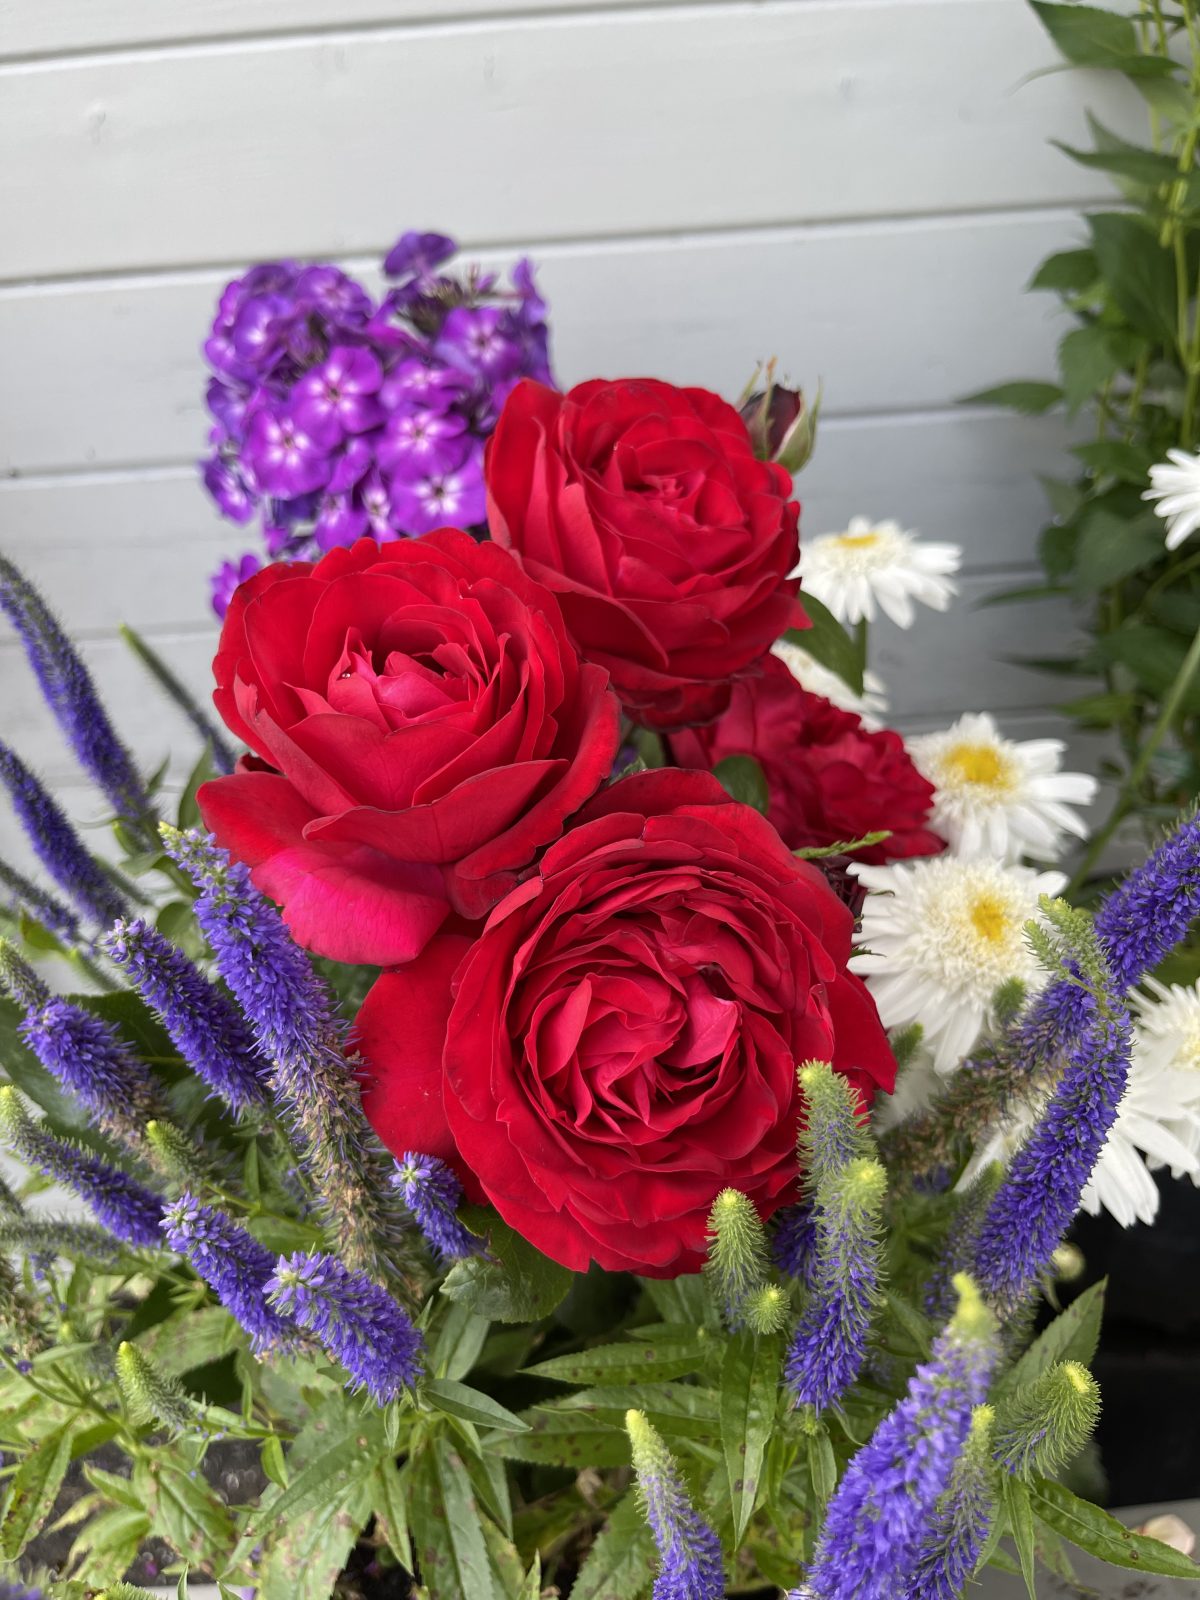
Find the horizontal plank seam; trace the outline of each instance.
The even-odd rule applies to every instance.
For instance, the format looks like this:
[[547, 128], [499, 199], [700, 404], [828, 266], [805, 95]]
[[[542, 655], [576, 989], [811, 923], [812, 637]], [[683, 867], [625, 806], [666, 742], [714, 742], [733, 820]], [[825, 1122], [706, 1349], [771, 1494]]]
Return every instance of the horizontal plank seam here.
[[985, 4], [990, 0], [644, 0], [641, 5], [614, 7], [600, 3], [582, 8], [537, 9], [518, 6], [501, 14], [484, 9], [449, 19], [439, 18], [436, 12], [386, 23], [378, 19], [246, 31], [182, 36], [178, 39], [137, 41], [81, 47], [77, 49], [0, 53], [0, 74], [14, 75], [96, 62], [112, 63], [195, 54], [226, 54], [232, 51], [304, 46], [309, 40], [322, 43], [340, 40], [383, 40], [394, 37], [420, 35], [440, 36], [489, 30], [518, 31], [533, 24], [553, 28], [654, 20], [667, 13], [691, 13], [699, 18], [723, 13], [731, 17], [782, 16], [804, 12], [845, 9], [847, 5], [865, 9], [893, 9], [899, 6]]
[[[854, 235], [918, 233], [944, 227], [947, 222], [972, 226], [1001, 227], [1036, 220], [1076, 221], [1080, 211], [1105, 201], [1102, 192], [1051, 201], [964, 207], [950, 206], [895, 213], [872, 212], [843, 217], [820, 217], [751, 223], [742, 222], [592, 234], [567, 234], [539, 239], [461, 239], [460, 255], [528, 254], [544, 260], [580, 253], [591, 255], [619, 254], [669, 245], [684, 247], [713, 243], [764, 243]], [[158, 267], [139, 265], [55, 274], [0, 275], [0, 300], [73, 293], [82, 287], [148, 288], [199, 283], [212, 276], [243, 272], [249, 263], [243, 258], [194, 263], [184, 262]], [[337, 259], [348, 271], [361, 272], [377, 268], [393, 240], [387, 241], [374, 253], [358, 253]], [[329, 259], [325, 256], [294, 256], [299, 262]]]

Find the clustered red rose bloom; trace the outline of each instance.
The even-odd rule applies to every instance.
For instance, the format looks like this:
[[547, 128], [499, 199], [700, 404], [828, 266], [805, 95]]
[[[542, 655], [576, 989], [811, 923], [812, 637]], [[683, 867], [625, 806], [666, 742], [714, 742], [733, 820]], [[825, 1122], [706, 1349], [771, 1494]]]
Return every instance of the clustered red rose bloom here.
[[579, 661], [553, 596], [528, 577], [506, 551], [446, 528], [419, 539], [380, 546], [368, 538], [310, 563], [274, 564], [240, 585], [231, 602], [214, 665], [217, 709], [255, 754], [236, 773], [200, 787], [201, 814], [221, 845], [250, 865], [255, 884], [281, 904], [292, 935], [306, 948], [337, 960], [385, 965], [413, 959], [451, 915], [481, 919], [610, 772], [618, 743], [618, 708], [603, 668]]
[[670, 758], [679, 766], [710, 770], [729, 756], [751, 755], [761, 765], [768, 787], [768, 818], [791, 849], [854, 841], [878, 830], [890, 830], [889, 839], [855, 852], [855, 859], [873, 864], [939, 853], [946, 842], [926, 826], [934, 794], [933, 786], [916, 770], [898, 733], [864, 729], [860, 718], [803, 689], [782, 660], [768, 655], [758, 675], [735, 684], [729, 709], [711, 726], [674, 732], [669, 739]]
[[526, 379], [511, 393], [487, 449], [486, 470], [490, 530], [496, 542], [518, 553], [528, 574], [557, 594], [569, 630], [584, 658], [609, 668], [614, 687], [631, 718], [651, 728], [666, 729], [709, 720], [729, 703], [731, 682], [750, 667], [786, 629], [808, 623], [797, 600], [798, 514], [785, 468], [756, 459], [746, 425], [736, 410], [709, 392], [644, 379], [587, 382], [563, 394]]
[[622, 779], [596, 795], [528, 879], [496, 906], [478, 938], [440, 934], [419, 960], [379, 977], [358, 1017], [359, 1044], [369, 1065], [365, 1109], [381, 1138], [396, 1153], [415, 1147], [450, 1161], [472, 1194], [485, 1196], [513, 1228], [547, 1255], [572, 1269], [600, 1266], [666, 1277], [698, 1269], [704, 1257], [707, 1212], [720, 1189], [731, 1184], [750, 1196], [764, 1218], [796, 1194], [797, 1065], [810, 1057], [830, 1060], [868, 1097], [893, 1085], [896, 1064], [864, 984], [846, 971], [854, 920], [815, 868], [792, 857], [769, 822], [729, 797], [711, 775], [666, 768]]

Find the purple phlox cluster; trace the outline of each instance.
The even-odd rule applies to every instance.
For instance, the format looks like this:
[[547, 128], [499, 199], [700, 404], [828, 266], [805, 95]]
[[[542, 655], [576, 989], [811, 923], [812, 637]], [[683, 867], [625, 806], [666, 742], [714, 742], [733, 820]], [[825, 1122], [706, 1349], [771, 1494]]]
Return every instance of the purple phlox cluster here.
[[902, 1400], [880, 1423], [869, 1441], [854, 1455], [830, 1503], [808, 1579], [815, 1600], [894, 1600], [909, 1593], [923, 1552], [937, 1525], [937, 1511], [968, 1438], [974, 1408], [983, 1402], [996, 1353], [995, 1323], [969, 1279], [959, 1277], [960, 1304], [953, 1319], [935, 1342], [929, 1361], [918, 1367]]
[[90, 920], [105, 925], [127, 909], [125, 900], [85, 847], [62, 808], [12, 750], [0, 742], [0, 779], [8, 790], [15, 813], [37, 857], [53, 879]]
[[267, 1299], [267, 1287], [275, 1271], [276, 1257], [230, 1217], [200, 1202], [196, 1197], [186, 1192], [164, 1209], [161, 1227], [169, 1248], [184, 1257], [249, 1336], [254, 1354], [295, 1349], [300, 1333], [294, 1321], [273, 1308]]
[[157, 1014], [176, 1048], [196, 1074], [237, 1113], [266, 1108], [267, 1100], [260, 1071], [264, 1068], [250, 1029], [233, 1003], [200, 972], [182, 951], [145, 922], [119, 920], [103, 940], [105, 950], [130, 978], [140, 995]]
[[[240, 525], [261, 516], [267, 556], [305, 557], [369, 534], [385, 540], [450, 524], [466, 527], [484, 522], [483, 448], [511, 388], [525, 375], [550, 384], [546, 309], [525, 259], [513, 268], [511, 289], [500, 288], [497, 275], [472, 268], [455, 275], [442, 269], [458, 247], [443, 235], [408, 233], [387, 254], [384, 271], [393, 284], [377, 304], [358, 283], [332, 264], [262, 263], [227, 285], [204, 351], [214, 375], [207, 390], [213, 452], [203, 465], [204, 483], [224, 515]], [[236, 568], [228, 562], [214, 580], [214, 608], [222, 615], [235, 583], [248, 575], [249, 556]]]
[[659, 1553], [660, 1570], [653, 1587], [652, 1600], [724, 1600], [725, 1590], [722, 1550], [716, 1534], [697, 1513], [688, 1496], [675, 1461], [663, 1441], [641, 1411], [629, 1410], [626, 1421], [642, 1505]]
[[80, 936], [79, 918], [70, 908], [5, 862], [0, 859], [0, 886], [8, 895], [6, 910], [23, 912], [37, 919], [46, 929], [70, 942], [75, 942]]
[[79, 1146], [45, 1131], [28, 1117], [10, 1086], [0, 1088], [0, 1130], [15, 1153], [26, 1163], [67, 1188], [87, 1204], [98, 1222], [119, 1240], [135, 1247], [154, 1247], [160, 1243], [159, 1224], [163, 1206], [159, 1198], [130, 1177]]
[[119, 816], [145, 822], [153, 817], [151, 802], [129, 754], [119, 739], [98, 696], [87, 668], [38, 592], [9, 561], [0, 556], [0, 609], [4, 610], [20, 638], [44, 698], [81, 766], [101, 789]]
[[973, 1268], [985, 1293], [999, 1306], [1014, 1310], [1045, 1269], [1075, 1215], [1087, 1182], [1115, 1121], [1127, 1081], [1132, 1040], [1131, 1022], [1125, 1006], [1111, 993], [1100, 1000], [1089, 996], [1085, 1026], [1073, 1043], [1049, 1104], [1011, 1163], [984, 1216], [975, 1243]]
[[879, 1161], [858, 1157], [839, 1173], [824, 1176], [815, 1201], [817, 1259], [812, 1290], [793, 1339], [784, 1373], [798, 1404], [811, 1405], [819, 1411], [837, 1403], [857, 1378], [863, 1365], [872, 1318], [880, 1297], [881, 1251], [880, 1219], [887, 1178]]
[[811, 1202], [803, 1201], [778, 1213], [770, 1241], [772, 1258], [782, 1271], [810, 1288], [815, 1278], [817, 1237], [814, 1211]]
[[415, 1385], [422, 1372], [421, 1336], [409, 1317], [390, 1295], [363, 1273], [350, 1270], [336, 1258], [322, 1253], [300, 1254], [280, 1258], [266, 1287], [270, 1303], [313, 1335], [349, 1373], [352, 1387], [365, 1389], [378, 1405], [386, 1404]]
[[444, 1262], [477, 1253], [480, 1243], [459, 1220], [456, 1213], [463, 1196], [461, 1184], [451, 1169], [441, 1159], [407, 1151], [398, 1163], [392, 1181], [405, 1205], [414, 1217], [431, 1250]]
[[909, 1600], [959, 1600], [966, 1592], [988, 1536], [994, 1514], [996, 1473], [989, 1452], [993, 1415], [991, 1406], [976, 1406], [964, 1451], [956, 1464], [949, 1488], [939, 1505], [919, 1557]]

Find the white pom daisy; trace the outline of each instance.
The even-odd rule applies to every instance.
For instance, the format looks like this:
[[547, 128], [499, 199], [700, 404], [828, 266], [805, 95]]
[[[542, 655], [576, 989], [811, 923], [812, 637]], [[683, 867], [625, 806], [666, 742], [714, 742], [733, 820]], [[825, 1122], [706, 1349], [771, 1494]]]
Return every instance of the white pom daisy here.
[[802, 647], [786, 639], [780, 639], [772, 648], [772, 653], [784, 661], [794, 677], [806, 691], [819, 695], [840, 709], [858, 715], [868, 729], [877, 730], [883, 725], [881, 719], [887, 710], [887, 700], [884, 682], [868, 669], [863, 676], [863, 694], [859, 695], [839, 676], [819, 662]]
[[1092, 804], [1098, 782], [1087, 774], [1060, 771], [1064, 744], [1057, 739], [1014, 741], [1003, 738], [990, 714], [967, 714], [946, 731], [909, 737], [906, 745], [915, 764], [936, 790], [929, 826], [948, 839], [952, 852], [964, 858], [984, 854], [1012, 862], [1027, 854], [1041, 860], [1054, 860], [1065, 833], [1086, 838], [1087, 826], [1070, 806]]
[[1167, 452], [1168, 460], [1152, 467], [1149, 474], [1151, 487], [1143, 493], [1142, 499], [1157, 501], [1154, 512], [1167, 522], [1166, 548], [1173, 551], [1200, 527], [1200, 456], [1174, 447]]
[[[1134, 1057], [1148, 1072], [1170, 1075], [1161, 1080], [1166, 1098], [1184, 1107], [1176, 1118], [1166, 1118], [1169, 1129], [1200, 1159], [1200, 986], [1165, 985], [1150, 977], [1143, 982], [1153, 999], [1136, 993], [1131, 997], [1135, 1013]], [[1200, 1181], [1197, 1173], [1192, 1173], [1194, 1180]]]
[[995, 994], [1008, 980], [1019, 979], [1031, 993], [1043, 985], [1046, 974], [1026, 944], [1024, 924], [1038, 916], [1041, 895], [1057, 896], [1066, 882], [1064, 875], [986, 860], [966, 861], [945, 856], [922, 861], [851, 869], [870, 891], [862, 914], [861, 951], [852, 958], [852, 968], [865, 978], [885, 1026], [898, 1028], [918, 1021], [938, 1072], [952, 1072], [992, 1020]]
[[954, 544], [922, 541], [893, 521], [875, 522], [856, 516], [844, 532], [820, 536], [803, 544], [798, 569], [804, 586], [844, 624], [875, 620], [877, 605], [898, 627], [909, 628], [915, 619], [914, 599], [939, 611], [946, 610], [957, 589], [949, 579], [961, 565], [961, 548]]

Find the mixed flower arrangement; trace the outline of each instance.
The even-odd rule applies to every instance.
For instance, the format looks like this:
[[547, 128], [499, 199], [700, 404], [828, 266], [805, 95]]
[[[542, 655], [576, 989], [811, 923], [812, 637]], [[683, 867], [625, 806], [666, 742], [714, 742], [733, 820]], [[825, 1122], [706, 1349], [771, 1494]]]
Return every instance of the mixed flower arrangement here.
[[[523, 272], [518, 306], [501, 310], [435, 275], [446, 240], [408, 235], [388, 269], [408, 274], [380, 313], [331, 269], [259, 268], [229, 289], [210, 350], [227, 410], [209, 483], [268, 511], [276, 559], [230, 588], [214, 667], [221, 731], [157, 663], [207, 744], [172, 820], [123, 747], [76, 652], [29, 581], [0, 565], [0, 599], [68, 741], [112, 808], [120, 863], [102, 864], [18, 754], [0, 746], [0, 776], [56, 893], [9, 867], [0, 1135], [27, 1175], [0, 1191], [0, 1421], [8, 1595], [138, 1597], [161, 1568], [274, 1600], [418, 1594], [432, 1600], [709, 1600], [786, 1592], [795, 1600], [950, 1600], [985, 1566], [1069, 1573], [1068, 1544], [1142, 1572], [1195, 1575], [1191, 1560], [1078, 1498], [1064, 1479], [1095, 1425], [1099, 1285], [1035, 1331], [1080, 1205], [1152, 1215], [1150, 1162], [1200, 1174], [1199, 996], [1154, 978], [1200, 911], [1200, 822], [1189, 816], [1094, 914], [1066, 904], [1056, 860], [1095, 792], [1052, 741], [1013, 743], [984, 715], [909, 741], [880, 726], [885, 690], [867, 669], [868, 621], [950, 604], [959, 552], [868, 521], [800, 546], [792, 477], [812, 450], [815, 418], [770, 375], [741, 405], [651, 379], [549, 386], [540, 306]], [[418, 435], [427, 472], [483, 471], [468, 530], [417, 524], [401, 506]], [[93, 1221], [27, 1204], [51, 1181], [87, 1206]], [[48, 958], [67, 963], [80, 993], [52, 990]], [[71, 1540], [45, 1574], [47, 1528]], [[367, 497], [382, 482], [389, 507], [377, 528]]]

